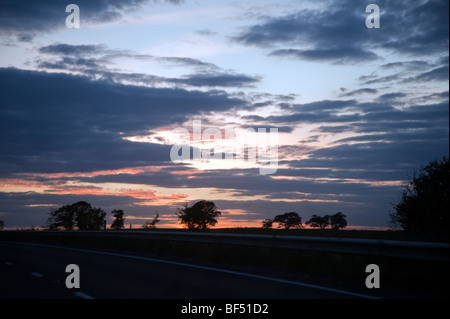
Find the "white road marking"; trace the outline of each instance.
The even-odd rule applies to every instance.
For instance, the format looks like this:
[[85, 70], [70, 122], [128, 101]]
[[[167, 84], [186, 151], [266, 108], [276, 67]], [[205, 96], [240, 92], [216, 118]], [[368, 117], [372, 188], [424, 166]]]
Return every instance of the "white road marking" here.
[[31, 272], [31, 276], [32, 275], [36, 277], [41, 278], [44, 276], [42, 274], [35, 272]]
[[86, 294], [82, 292], [76, 292], [73, 294], [77, 297], [84, 299], [95, 299], [95, 298]]
[[265, 276], [217, 268], [172, 261], [160, 259], [130, 255], [118, 253], [91, 250], [67, 247], [53, 245], [19, 242], [22, 244], [53, 248], [82, 252], [104, 255], [106, 255], [127, 258], [146, 261], [168, 264], [192, 268], [212, 271], [236, 275], [263, 280], [271, 281], [281, 283], [310, 288], [326, 291], [359, 298], [370, 299], [381, 299], [381, 298], [369, 295], [322, 286], [300, 282]]

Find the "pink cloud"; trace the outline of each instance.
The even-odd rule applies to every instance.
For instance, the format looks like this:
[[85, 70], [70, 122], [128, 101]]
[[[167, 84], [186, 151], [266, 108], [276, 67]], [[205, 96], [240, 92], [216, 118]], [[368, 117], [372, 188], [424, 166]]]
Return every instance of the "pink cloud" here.
[[114, 170], [102, 170], [90, 172], [79, 172], [69, 173], [65, 172], [59, 173], [32, 173], [20, 174], [29, 177], [35, 177], [33, 178], [41, 177], [51, 179], [69, 178], [84, 177], [92, 177], [108, 175], [128, 174], [133, 175], [148, 172], [156, 172], [168, 167], [170, 166], [144, 166], [142, 167], [126, 168]]

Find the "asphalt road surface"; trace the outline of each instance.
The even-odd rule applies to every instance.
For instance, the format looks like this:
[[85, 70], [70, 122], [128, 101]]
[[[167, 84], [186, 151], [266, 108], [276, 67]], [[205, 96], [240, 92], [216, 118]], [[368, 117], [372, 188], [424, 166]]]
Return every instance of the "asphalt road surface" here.
[[[302, 283], [215, 268], [132, 255], [58, 246], [2, 241], [0, 245], [0, 299], [40, 298], [47, 299], [61, 298], [108, 299], [114, 298], [129, 299], [297, 299], [364, 298], [370, 296]], [[80, 288], [66, 288], [66, 279], [70, 274], [65, 271], [68, 264], [76, 264], [80, 269], [79, 278]]]

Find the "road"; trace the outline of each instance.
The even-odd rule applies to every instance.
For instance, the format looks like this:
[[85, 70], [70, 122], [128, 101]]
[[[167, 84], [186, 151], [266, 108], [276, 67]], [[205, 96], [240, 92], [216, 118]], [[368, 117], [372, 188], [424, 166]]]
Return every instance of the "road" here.
[[[113, 298], [128, 299], [274, 299], [311, 299], [358, 298], [371, 297], [325, 287], [296, 282], [215, 268], [132, 255], [50, 245], [1, 241], [0, 246], [0, 299], [40, 298], [47, 299], [62, 298], [109, 299]], [[65, 270], [68, 264], [77, 264], [80, 270], [80, 288], [67, 288], [65, 282], [68, 275]]]

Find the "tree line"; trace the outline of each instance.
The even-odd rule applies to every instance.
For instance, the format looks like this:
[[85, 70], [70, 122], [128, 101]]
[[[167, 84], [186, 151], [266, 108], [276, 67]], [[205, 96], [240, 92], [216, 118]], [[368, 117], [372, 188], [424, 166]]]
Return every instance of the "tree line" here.
[[[103, 209], [91, 206], [93, 205], [84, 201], [80, 201], [70, 205], [65, 205], [58, 208], [52, 208], [49, 214], [50, 215], [47, 221], [47, 226], [49, 230], [57, 230], [59, 229], [72, 230], [76, 229], [81, 230], [99, 230], [104, 228], [106, 224], [105, 218], [107, 214]], [[123, 210], [114, 210], [110, 213], [113, 215], [114, 220], [111, 226], [111, 229], [122, 229], [124, 226], [124, 214]]]
[[[346, 216], [341, 211], [333, 215], [323, 215], [325, 216], [312, 215], [310, 219], [304, 223], [310, 227], [324, 229], [329, 226], [331, 226], [331, 229], [335, 230], [344, 229], [347, 225]], [[284, 214], [275, 216], [274, 219], [265, 219], [262, 223], [262, 228], [269, 229], [273, 227], [273, 223], [278, 223], [280, 228], [290, 229], [291, 228], [303, 228], [302, 220], [300, 216], [295, 212], [289, 212]]]
[[[60, 229], [71, 230], [99, 230], [107, 227], [105, 218], [107, 214], [103, 209], [95, 207], [84, 201], [51, 209], [47, 223], [48, 230], [56, 230]], [[191, 230], [203, 230], [215, 226], [217, 222], [217, 218], [221, 213], [213, 202], [202, 200], [190, 206], [186, 205], [178, 210], [177, 215], [182, 225]], [[314, 215], [305, 223], [311, 227], [318, 227], [323, 229], [330, 225], [332, 229], [340, 229], [347, 226], [345, 215], [340, 212], [338, 214], [321, 216]], [[303, 227], [300, 216], [295, 212], [291, 212], [275, 216], [274, 220], [268, 219], [264, 220], [261, 228], [272, 228], [273, 223], [279, 223], [279, 227], [287, 229]], [[124, 228], [125, 219], [123, 210], [114, 210], [111, 212], [114, 220], [110, 228], [115, 230], [119, 230]], [[159, 213], [156, 216], [151, 222], [146, 223], [141, 227], [146, 230], [156, 229], [156, 224], [160, 222]]]
[[[449, 160], [445, 157], [440, 161], [433, 161], [416, 173], [411, 181], [406, 184], [400, 202], [394, 206], [395, 212], [390, 214], [392, 224], [408, 232], [437, 232], [448, 237], [449, 227], [448, 219], [449, 213]], [[100, 208], [94, 207], [85, 201], [81, 201], [70, 205], [66, 205], [51, 210], [47, 223], [48, 229], [52, 230], [61, 229], [72, 230], [76, 229], [83, 230], [99, 230], [105, 227], [106, 212]], [[181, 224], [191, 230], [200, 230], [215, 226], [218, 222], [216, 218], [222, 214], [213, 202], [202, 200], [190, 206], [186, 205], [178, 210], [176, 214]], [[310, 227], [324, 229], [328, 227], [335, 230], [342, 229], [347, 226], [346, 216], [341, 211], [332, 215], [314, 215], [304, 224]], [[278, 223], [280, 228], [290, 229], [304, 227], [300, 216], [295, 212], [290, 212], [275, 216], [273, 219], [265, 219], [262, 223], [262, 228], [272, 228], [274, 223]], [[112, 210], [114, 220], [110, 228], [118, 230], [124, 228], [124, 210]], [[156, 224], [160, 221], [158, 212], [155, 218], [141, 227], [144, 229], [156, 229]], [[0, 220], [0, 229], [5, 225]]]
[[[49, 230], [57, 230], [61, 229], [70, 230], [100, 230], [106, 228], [106, 218], [107, 214], [103, 209], [95, 207], [84, 201], [80, 201], [70, 205], [64, 205], [58, 208], [52, 208], [49, 213], [49, 218], [47, 219], [46, 226]], [[178, 210], [177, 215], [182, 225], [191, 230], [201, 230], [213, 226], [218, 222], [216, 217], [222, 214], [213, 202], [202, 200], [191, 206], [186, 205]], [[125, 219], [123, 210], [114, 210], [111, 212], [114, 220], [110, 228], [115, 230], [119, 230], [124, 228]], [[156, 229], [156, 224], [160, 222], [158, 212], [153, 220], [142, 225], [142, 229], [149, 230]]]

